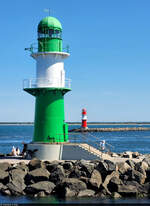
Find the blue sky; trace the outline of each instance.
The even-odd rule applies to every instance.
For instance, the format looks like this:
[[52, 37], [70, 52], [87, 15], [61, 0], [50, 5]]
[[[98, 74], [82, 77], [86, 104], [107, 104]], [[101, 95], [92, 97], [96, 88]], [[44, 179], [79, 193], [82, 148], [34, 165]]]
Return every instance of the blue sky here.
[[44, 11], [45, 8], [51, 8], [51, 15], [59, 19], [63, 27], [63, 45], [70, 44], [70, 57], [65, 62], [66, 76], [72, 79], [72, 91], [65, 96], [65, 111], [66, 121], [80, 121], [81, 117], [81, 109], [86, 107], [88, 115], [88, 121], [150, 121], [150, 22], [150, 0], [144, 0], [72, 0], [54, 1], [50, 0], [6, 0], [1, 2], [1, 9], [0, 13], [1, 25], [1, 33], [0, 84], [0, 121], [34, 121], [34, 110], [35, 98], [22, 90], [22, 81], [26, 78], [34, 78], [36, 66], [28, 51], [24, 51], [24, 47], [29, 47], [31, 43], [37, 42], [37, 26], [40, 20], [48, 15]]

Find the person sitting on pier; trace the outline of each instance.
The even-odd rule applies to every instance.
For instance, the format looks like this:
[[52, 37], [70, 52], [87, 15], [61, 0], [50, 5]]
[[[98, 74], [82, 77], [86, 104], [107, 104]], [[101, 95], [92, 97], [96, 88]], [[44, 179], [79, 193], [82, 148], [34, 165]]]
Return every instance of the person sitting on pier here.
[[13, 156], [17, 156], [16, 151], [16, 149], [13, 145], [11, 155]]
[[20, 150], [17, 146], [16, 151], [16, 156], [19, 156], [20, 154]]

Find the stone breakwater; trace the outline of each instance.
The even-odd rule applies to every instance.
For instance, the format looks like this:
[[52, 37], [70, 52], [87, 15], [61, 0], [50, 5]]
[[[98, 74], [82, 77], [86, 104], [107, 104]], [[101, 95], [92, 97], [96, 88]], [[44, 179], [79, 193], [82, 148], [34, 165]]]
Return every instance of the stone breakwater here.
[[124, 131], [149, 131], [150, 129], [150, 127], [128, 127], [122, 128], [123, 127], [119, 128], [85, 128], [87, 129], [82, 128], [72, 129], [68, 131], [71, 132], [115, 132], [119, 131], [117, 132]]
[[123, 162], [115, 162], [108, 160], [101, 160], [87, 161], [83, 160], [71, 161], [41, 161], [37, 159], [32, 159], [27, 165], [23, 162], [13, 164], [5, 162], [0, 163], [0, 193], [4, 195], [12, 195], [16, 196], [21, 195], [27, 195], [35, 197], [43, 197], [49, 195], [56, 195], [60, 197], [66, 198], [70, 197], [88, 197], [111, 198], [138, 197], [149, 197], [150, 191], [150, 155], [145, 155], [144, 159], [143, 159], [138, 162], [133, 161], [132, 159], [128, 159]]

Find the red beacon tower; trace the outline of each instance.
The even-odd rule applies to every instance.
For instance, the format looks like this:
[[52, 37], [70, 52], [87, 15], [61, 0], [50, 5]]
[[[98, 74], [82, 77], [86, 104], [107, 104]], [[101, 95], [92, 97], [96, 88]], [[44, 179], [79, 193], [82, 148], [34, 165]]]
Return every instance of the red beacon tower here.
[[87, 129], [88, 128], [87, 125], [87, 113], [86, 109], [82, 109], [82, 127], [83, 129]]

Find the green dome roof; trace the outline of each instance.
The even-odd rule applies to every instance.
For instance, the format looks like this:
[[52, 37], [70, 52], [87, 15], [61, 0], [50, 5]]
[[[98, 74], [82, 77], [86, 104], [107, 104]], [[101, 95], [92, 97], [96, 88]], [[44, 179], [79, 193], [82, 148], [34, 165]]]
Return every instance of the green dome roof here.
[[38, 26], [38, 30], [43, 30], [45, 28], [50, 28], [55, 29], [53, 28], [57, 29], [56, 28], [60, 30], [62, 30], [62, 27], [60, 22], [56, 18], [49, 16], [47, 17], [46, 17], [40, 21], [39, 25]]

